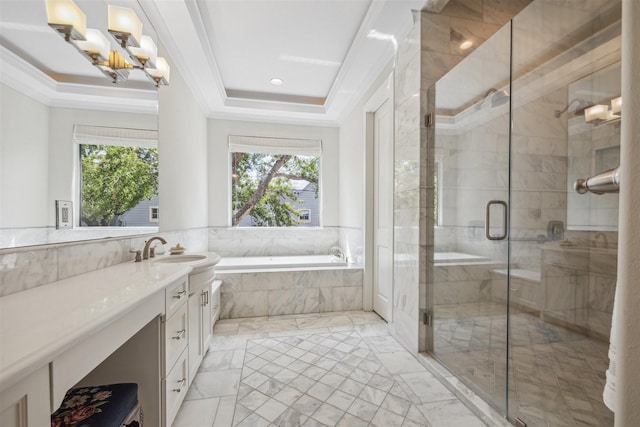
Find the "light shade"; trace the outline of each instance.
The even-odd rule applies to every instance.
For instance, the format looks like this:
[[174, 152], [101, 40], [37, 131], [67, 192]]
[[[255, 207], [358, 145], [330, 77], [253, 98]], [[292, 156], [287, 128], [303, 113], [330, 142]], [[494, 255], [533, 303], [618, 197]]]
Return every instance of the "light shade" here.
[[86, 36], [86, 41], [78, 41], [77, 44], [78, 48], [88, 54], [93, 60], [98, 62], [105, 61], [109, 59], [111, 43], [99, 30], [93, 29], [87, 29]]
[[110, 5], [108, 7], [108, 31], [120, 42], [122, 47], [125, 48], [129, 46], [135, 47], [139, 47], [140, 45], [142, 33], [142, 24], [140, 20], [132, 9]]
[[140, 47], [130, 47], [127, 49], [133, 60], [138, 62], [140, 66], [151, 68], [155, 68], [156, 64], [157, 54], [157, 47], [153, 40], [150, 36], [142, 35], [140, 43]]
[[621, 115], [622, 102], [621, 97], [618, 97], [611, 100], [611, 113], [617, 115]]
[[585, 112], [585, 121], [588, 122], [599, 120], [603, 121], [607, 119], [608, 106], [599, 104], [586, 109]]
[[46, 4], [48, 24], [59, 32], [64, 35], [67, 41], [74, 40], [85, 40], [86, 34], [86, 16], [72, 0], [46, 0]]
[[150, 77], [155, 81], [157, 85], [161, 84], [168, 85], [170, 80], [170, 67], [166, 60], [161, 57], [157, 57], [156, 62], [156, 68], [152, 69], [148, 68], [145, 70]]

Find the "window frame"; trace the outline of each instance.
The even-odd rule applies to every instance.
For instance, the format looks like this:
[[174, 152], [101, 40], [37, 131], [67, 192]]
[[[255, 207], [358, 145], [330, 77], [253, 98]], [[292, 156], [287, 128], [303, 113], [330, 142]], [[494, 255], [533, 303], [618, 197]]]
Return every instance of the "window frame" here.
[[[76, 183], [74, 214], [75, 215], [73, 227], [80, 230], [127, 229], [133, 230], [138, 229], [143, 229], [151, 231], [159, 229], [159, 219], [152, 221], [158, 225], [110, 226], [86, 226], [82, 224], [82, 176], [83, 172], [81, 151], [83, 145], [111, 146], [130, 147], [153, 148], [158, 149], [158, 130], [150, 129], [74, 124], [72, 134], [72, 139], [75, 149], [75, 162], [78, 170], [74, 174], [74, 179]], [[159, 197], [159, 190], [157, 196]]]
[[[238, 152], [245, 153], [260, 153], [276, 155], [281, 154], [287, 154], [307, 156], [312, 154], [305, 154], [305, 152], [296, 153], [291, 146], [308, 144], [311, 147], [306, 147], [301, 150], [310, 149], [315, 151], [315, 155], [318, 159], [318, 180], [317, 184], [318, 192], [318, 209], [319, 211], [318, 228], [322, 227], [323, 217], [322, 200], [323, 184], [322, 186], [323, 175], [322, 171], [323, 141], [318, 138], [299, 138], [260, 136], [242, 135], [235, 135], [229, 134], [227, 144], [227, 207], [227, 226], [232, 229], [241, 228], [248, 228], [283, 229], [296, 228], [296, 225], [288, 226], [264, 226], [262, 227], [233, 225], [233, 178], [232, 174], [233, 168], [233, 154]], [[240, 150], [235, 149], [239, 146], [249, 147], [253, 144], [261, 150], [265, 150], [269, 146], [269, 142], [272, 142], [282, 150], [286, 150], [286, 152], [275, 152]]]

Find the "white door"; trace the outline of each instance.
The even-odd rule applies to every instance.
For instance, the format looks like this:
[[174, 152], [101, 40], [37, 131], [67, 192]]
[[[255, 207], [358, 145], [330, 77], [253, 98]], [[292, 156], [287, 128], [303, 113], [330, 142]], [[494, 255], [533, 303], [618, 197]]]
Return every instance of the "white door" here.
[[373, 300], [373, 310], [390, 323], [392, 319], [393, 273], [393, 136], [393, 120], [391, 102], [388, 98], [374, 113], [374, 231]]

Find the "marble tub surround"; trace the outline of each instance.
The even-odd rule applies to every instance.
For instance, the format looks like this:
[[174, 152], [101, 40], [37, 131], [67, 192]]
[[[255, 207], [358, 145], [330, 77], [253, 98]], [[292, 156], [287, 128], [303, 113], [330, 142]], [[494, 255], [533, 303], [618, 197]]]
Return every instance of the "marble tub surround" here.
[[389, 334], [386, 323], [373, 312], [347, 311], [334, 313], [221, 320], [215, 326], [213, 343], [177, 416], [172, 427], [212, 426], [216, 427], [286, 425], [324, 426], [418, 426], [449, 427], [453, 425], [477, 427], [486, 425], [449, 391]]
[[328, 254], [331, 247], [339, 245], [339, 227], [227, 227], [211, 227], [208, 232], [208, 242], [209, 250], [217, 252], [223, 257], [298, 255]]
[[270, 271], [238, 273], [217, 272], [215, 276], [223, 282], [221, 290], [221, 319], [260, 316], [324, 312], [362, 309], [362, 290], [363, 286], [362, 269], [349, 267], [339, 267], [337, 268], [307, 269], [292, 271]]
[[[18, 248], [0, 249], [0, 296], [8, 295], [81, 274], [132, 261], [136, 255], [129, 251], [142, 250], [145, 242], [151, 235], [84, 241]], [[208, 251], [207, 243], [207, 229], [192, 229], [180, 231], [157, 233], [167, 240], [167, 248], [178, 243], [187, 248], [187, 252], [203, 252]]]

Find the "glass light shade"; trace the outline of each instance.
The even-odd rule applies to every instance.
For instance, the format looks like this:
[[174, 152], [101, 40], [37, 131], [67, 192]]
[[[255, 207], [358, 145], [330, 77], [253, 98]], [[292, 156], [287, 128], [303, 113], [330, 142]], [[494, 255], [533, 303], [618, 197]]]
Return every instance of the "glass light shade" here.
[[146, 69], [146, 72], [158, 83], [162, 83], [168, 85], [170, 80], [170, 67], [166, 60], [161, 57], [157, 57], [156, 62], [156, 69]]
[[86, 41], [78, 41], [77, 44], [78, 48], [87, 53], [98, 61], [107, 61], [109, 58], [111, 45], [109, 40], [99, 30], [93, 29], [87, 29], [86, 36]]
[[156, 64], [157, 54], [157, 47], [153, 40], [150, 36], [142, 35], [139, 48], [133, 47], [128, 48], [129, 53], [136, 58], [147, 67], [151, 68], [155, 68]]
[[117, 40], [121, 41], [124, 47], [128, 46], [139, 47], [142, 34], [142, 24], [140, 20], [132, 9], [110, 5], [108, 7], [108, 30]]
[[58, 31], [68, 36], [72, 40], [84, 40], [86, 35], [86, 16], [72, 0], [46, 0], [46, 4], [48, 24], [53, 27]]
[[621, 97], [618, 97], [611, 100], [611, 112], [612, 114], [621, 115], [621, 111], [622, 103]]
[[585, 110], [585, 121], [590, 122], [596, 120], [607, 120], [608, 106], [606, 105], [602, 105], [598, 104], [600, 105], [595, 105]]

